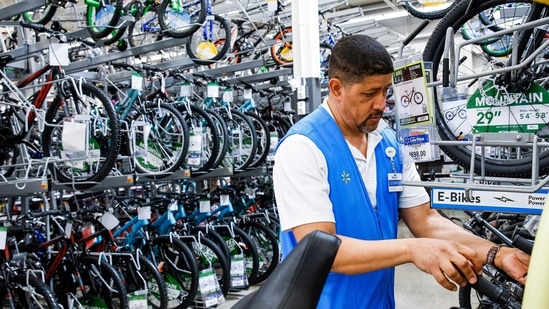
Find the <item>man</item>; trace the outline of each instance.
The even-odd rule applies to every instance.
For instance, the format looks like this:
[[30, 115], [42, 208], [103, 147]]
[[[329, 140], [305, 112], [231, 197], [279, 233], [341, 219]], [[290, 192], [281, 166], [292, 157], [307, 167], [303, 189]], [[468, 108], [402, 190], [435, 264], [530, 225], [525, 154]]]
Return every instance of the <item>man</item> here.
[[[393, 67], [391, 58], [383, 46], [368, 36], [355, 35], [341, 38], [332, 51], [329, 68], [329, 94], [327, 100], [317, 109], [293, 126], [278, 146], [273, 174], [274, 188], [283, 231], [281, 238], [283, 255], [287, 255], [299, 240], [312, 231], [321, 230], [338, 235], [342, 242], [318, 306], [322, 308], [394, 308], [394, 266], [412, 262], [421, 270], [432, 275], [440, 285], [450, 290], [456, 290], [458, 285], [476, 282], [476, 274], [481, 273], [483, 263], [494, 263], [516, 279], [524, 283], [530, 257], [516, 249], [499, 247], [488, 241], [475, 236], [442, 217], [436, 210], [430, 209], [429, 197], [422, 187], [399, 187], [398, 180], [415, 181], [419, 179], [414, 163], [400, 152], [395, 133], [382, 119], [387, 92], [391, 88]], [[396, 239], [399, 215], [416, 238]]]

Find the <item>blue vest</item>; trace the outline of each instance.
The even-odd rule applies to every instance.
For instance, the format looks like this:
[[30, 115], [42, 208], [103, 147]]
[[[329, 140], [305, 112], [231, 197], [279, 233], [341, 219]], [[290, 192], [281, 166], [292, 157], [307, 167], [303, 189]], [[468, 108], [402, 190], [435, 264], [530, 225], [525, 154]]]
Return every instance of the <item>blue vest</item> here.
[[[377, 188], [376, 194], [377, 202], [377, 209], [373, 208], [358, 168], [350, 150], [340, 130], [335, 121], [324, 108], [320, 107], [298, 122], [291, 128], [286, 137], [295, 134], [301, 134], [311, 139], [323, 153], [327, 163], [330, 192], [329, 197], [332, 203], [335, 217], [337, 234], [359, 239], [372, 240], [395, 239], [397, 235], [398, 219], [398, 193], [388, 192], [388, 174], [393, 172], [393, 167], [385, 152], [386, 147], [393, 147], [399, 149], [394, 131], [390, 128], [381, 131], [382, 139], [375, 149], [377, 174]], [[323, 309], [356, 308], [364, 308], [371, 309], [382, 308], [387, 309], [395, 307], [394, 296], [394, 267], [359, 275], [349, 275], [334, 273], [330, 273], [324, 288], [318, 307]], [[296, 245], [295, 237], [291, 231], [282, 233], [281, 240], [283, 256], [287, 255]], [[402, 166], [398, 150], [395, 159], [395, 165], [397, 172], [402, 172]]]

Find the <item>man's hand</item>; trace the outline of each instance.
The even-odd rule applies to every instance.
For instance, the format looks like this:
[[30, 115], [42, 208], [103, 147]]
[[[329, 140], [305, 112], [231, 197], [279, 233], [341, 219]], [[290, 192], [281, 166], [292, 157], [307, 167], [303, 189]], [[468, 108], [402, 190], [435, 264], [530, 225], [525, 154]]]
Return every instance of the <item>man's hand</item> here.
[[530, 260], [530, 256], [519, 249], [506, 247], [502, 247], [496, 255], [495, 260], [495, 266], [501, 269], [514, 279], [523, 284], [526, 282], [526, 277]]
[[483, 258], [478, 255], [474, 250], [457, 242], [430, 238], [418, 238], [412, 243], [410, 260], [421, 270], [432, 275], [438, 283], [447, 289], [453, 291], [457, 290], [456, 284], [463, 286], [468, 283], [476, 283], [476, 276], [482, 272]]

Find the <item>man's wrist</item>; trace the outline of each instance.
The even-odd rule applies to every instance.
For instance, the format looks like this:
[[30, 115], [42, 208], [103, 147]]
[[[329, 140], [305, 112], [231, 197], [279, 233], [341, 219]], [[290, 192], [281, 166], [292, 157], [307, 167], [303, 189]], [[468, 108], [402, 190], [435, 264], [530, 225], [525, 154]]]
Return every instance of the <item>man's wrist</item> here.
[[496, 265], [496, 257], [502, 246], [500, 245], [493, 245], [489, 250], [487, 254], [486, 261], [485, 265]]

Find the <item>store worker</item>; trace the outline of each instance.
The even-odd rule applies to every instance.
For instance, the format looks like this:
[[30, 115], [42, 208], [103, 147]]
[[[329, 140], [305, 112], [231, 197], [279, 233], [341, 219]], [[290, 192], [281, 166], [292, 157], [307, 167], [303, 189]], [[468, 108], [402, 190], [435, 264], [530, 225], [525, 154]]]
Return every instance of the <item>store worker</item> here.
[[[412, 263], [421, 270], [432, 275], [437, 282], [448, 290], [456, 291], [458, 286], [476, 282], [476, 274], [482, 273], [482, 263], [493, 263], [524, 284], [529, 261], [528, 255], [516, 249], [497, 246], [468, 232], [440, 215], [436, 210], [430, 208], [429, 197], [423, 187], [399, 186], [399, 181], [420, 181], [413, 162], [400, 152], [395, 133], [382, 119], [387, 93], [392, 84], [393, 63], [390, 56], [384, 47], [372, 38], [360, 34], [341, 38], [332, 50], [329, 66], [329, 96], [322, 105], [293, 126], [277, 148], [273, 176], [275, 194], [283, 231], [281, 239], [284, 257], [305, 235], [317, 229], [338, 235], [342, 242], [323, 291], [318, 308], [394, 308], [394, 267], [406, 263]], [[399, 215], [416, 238], [396, 239]], [[396, 181], [388, 181], [397, 173]]]

